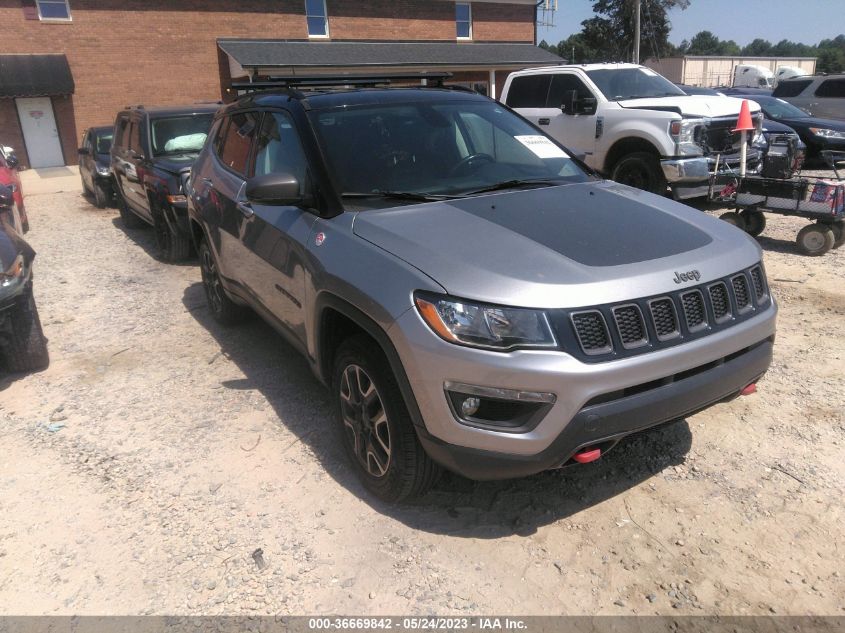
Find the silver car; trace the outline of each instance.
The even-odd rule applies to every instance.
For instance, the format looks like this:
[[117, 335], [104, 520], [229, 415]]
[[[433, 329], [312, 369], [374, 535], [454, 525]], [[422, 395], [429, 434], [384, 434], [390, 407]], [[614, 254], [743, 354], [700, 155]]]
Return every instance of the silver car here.
[[818, 118], [845, 119], [845, 74], [837, 75], [823, 75], [799, 77], [779, 82], [772, 95], [782, 99], [804, 110], [813, 116]]
[[475, 479], [504, 479], [595, 460], [628, 434], [686, 416], [739, 395], [765, 373], [771, 361], [777, 310], [766, 280], [759, 245], [742, 231], [669, 199], [600, 179], [556, 142], [502, 104], [473, 93], [436, 87], [340, 89], [312, 87], [251, 92], [221, 109], [191, 173], [189, 211], [210, 310], [220, 323], [234, 323], [248, 306], [277, 328], [307, 359], [316, 376], [331, 390], [340, 437], [365, 486], [382, 499], [394, 502], [426, 491], [442, 467]]

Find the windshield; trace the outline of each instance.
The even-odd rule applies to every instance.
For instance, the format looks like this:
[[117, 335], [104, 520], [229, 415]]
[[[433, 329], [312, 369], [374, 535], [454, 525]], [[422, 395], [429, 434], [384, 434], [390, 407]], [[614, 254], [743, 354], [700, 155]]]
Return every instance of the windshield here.
[[109, 154], [112, 145], [113, 132], [102, 132], [96, 136], [95, 142], [97, 154]]
[[390, 193], [417, 194], [425, 196], [453, 196], [470, 195], [484, 189], [581, 182], [590, 178], [557, 144], [495, 101], [452, 101], [409, 104], [377, 104], [312, 111], [309, 115], [323, 148], [338, 190], [348, 198]]
[[212, 113], [166, 118], [159, 118], [151, 120], [152, 151], [155, 156], [171, 154], [198, 153], [203, 147], [214, 116]]
[[765, 115], [770, 118], [774, 119], [789, 118], [793, 119], [798, 118], [807, 118], [808, 116], [806, 112], [780, 99], [774, 98], [761, 102]]
[[616, 68], [612, 69], [602, 69], [587, 71], [587, 74], [607, 99], [611, 101], [630, 99], [672, 96], [685, 96], [684, 92], [659, 74], [647, 68]]

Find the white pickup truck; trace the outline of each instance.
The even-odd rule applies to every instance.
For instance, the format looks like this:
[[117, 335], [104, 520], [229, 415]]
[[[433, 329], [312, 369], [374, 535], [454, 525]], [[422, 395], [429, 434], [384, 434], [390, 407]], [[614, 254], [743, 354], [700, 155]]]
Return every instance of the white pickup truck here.
[[[566, 65], [524, 70], [509, 74], [499, 99], [580, 156], [591, 167], [616, 181], [663, 195], [668, 185], [677, 200], [706, 195], [709, 180], [718, 160], [720, 168], [739, 169], [740, 134], [734, 133], [742, 100], [723, 96], [687, 95], [661, 75], [641, 65], [621, 64]], [[748, 170], [755, 171], [760, 163], [762, 116], [759, 105], [751, 101], [750, 108], [756, 130], [748, 134]]]

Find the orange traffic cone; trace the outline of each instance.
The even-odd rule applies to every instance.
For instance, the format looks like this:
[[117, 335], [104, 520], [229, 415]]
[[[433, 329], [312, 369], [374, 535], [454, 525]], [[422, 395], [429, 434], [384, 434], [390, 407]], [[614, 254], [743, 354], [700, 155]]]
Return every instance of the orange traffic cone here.
[[749, 131], [755, 129], [751, 119], [750, 108], [748, 100], [743, 100], [736, 128], [733, 130], [734, 132], [741, 131]]

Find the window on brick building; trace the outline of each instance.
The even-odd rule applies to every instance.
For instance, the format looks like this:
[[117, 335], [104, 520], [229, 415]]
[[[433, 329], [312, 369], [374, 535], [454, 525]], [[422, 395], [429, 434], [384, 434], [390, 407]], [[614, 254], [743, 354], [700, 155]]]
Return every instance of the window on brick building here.
[[39, 20], [45, 20], [69, 21], [72, 19], [68, 0], [36, 0], [38, 10]]
[[456, 2], [456, 17], [457, 39], [472, 39], [472, 28], [471, 3]]
[[329, 32], [327, 10], [325, 0], [305, 0], [305, 5], [308, 33], [309, 37], [329, 37]]

